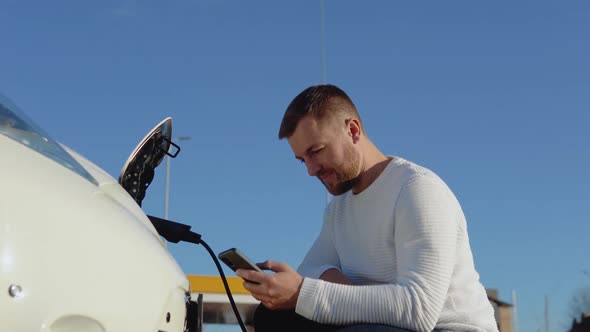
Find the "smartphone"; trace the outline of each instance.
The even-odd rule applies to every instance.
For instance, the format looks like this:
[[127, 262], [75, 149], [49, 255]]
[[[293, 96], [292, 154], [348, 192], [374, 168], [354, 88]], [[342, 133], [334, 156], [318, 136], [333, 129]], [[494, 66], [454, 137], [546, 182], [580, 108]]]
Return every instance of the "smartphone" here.
[[224, 251], [219, 254], [218, 258], [234, 271], [238, 269], [245, 269], [254, 270], [259, 272], [263, 272], [258, 266], [245, 256], [245, 255], [235, 248], [231, 248]]

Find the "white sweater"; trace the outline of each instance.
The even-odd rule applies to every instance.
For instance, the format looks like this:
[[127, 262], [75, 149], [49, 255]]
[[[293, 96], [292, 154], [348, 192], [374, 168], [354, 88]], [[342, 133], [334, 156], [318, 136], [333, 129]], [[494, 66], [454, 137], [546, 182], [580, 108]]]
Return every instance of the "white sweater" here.
[[[296, 306], [296, 312], [307, 318], [321, 323], [334, 324], [374, 323], [395, 326], [415, 331], [431, 331], [435, 329], [458, 331], [498, 331], [493, 310], [475, 269], [469, 242], [465, 218], [457, 199], [441, 179], [429, 170], [397, 157], [393, 159], [378, 178], [362, 192], [355, 195], [350, 191], [334, 198], [326, 208], [322, 230], [298, 270], [305, 277]], [[326, 282], [318, 278], [329, 268], [337, 268], [353, 282], [352, 286]]]

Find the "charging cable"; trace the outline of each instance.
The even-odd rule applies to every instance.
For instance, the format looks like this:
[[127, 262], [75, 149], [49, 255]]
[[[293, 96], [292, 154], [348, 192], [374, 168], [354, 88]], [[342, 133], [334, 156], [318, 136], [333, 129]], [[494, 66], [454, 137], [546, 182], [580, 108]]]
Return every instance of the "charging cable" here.
[[242, 332], [247, 332], [246, 328], [242, 320], [232, 295], [224, 273], [218, 259], [213, 251], [207, 243], [202, 239], [200, 234], [190, 231], [191, 226], [152, 216], [148, 215], [148, 217], [160, 235], [170, 242], [177, 243], [181, 241], [201, 245], [207, 250], [214, 262], [219, 272], [232, 308]]

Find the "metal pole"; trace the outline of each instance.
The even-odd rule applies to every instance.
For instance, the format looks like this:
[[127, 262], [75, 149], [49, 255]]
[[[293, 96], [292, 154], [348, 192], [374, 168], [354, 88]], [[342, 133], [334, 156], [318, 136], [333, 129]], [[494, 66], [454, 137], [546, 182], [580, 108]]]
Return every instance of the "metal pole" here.
[[518, 332], [517, 310], [517, 301], [516, 292], [514, 288], [512, 291], [512, 303], [513, 307], [512, 316], [513, 314], [512, 321], [512, 332]]
[[[164, 215], [164, 219], [168, 220], [169, 203], [169, 199], [170, 177], [170, 162], [171, 158], [168, 156], [166, 156], [166, 169], [165, 190]], [[189, 140], [192, 138], [187, 136], [184, 136], [173, 139], [173, 141], [184, 141]]]
[[545, 325], [546, 327], [545, 332], [550, 332], [549, 319], [549, 302], [548, 297], [549, 296], [545, 295]]
[[[320, 25], [321, 45], [322, 67], [322, 84], [327, 84], [327, 62], [326, 49], [325, 26], [325, 0], [320, 0]], [[331, 198], [330, 194], [326, 189], [326, 204], [330, 203], [330, 198]]]
[[320, 19], [321, 39], [321, 43], [322, 65], [322, 83], [327, 85], [327, 63], [326, 48], [325, 25], [325, 7], [324, 0], [320, 0]]
[[164, 219], [168, 220], [169, 200], [169, 185], [170, 179], [170, 159], [172, 159], [168, 156], [166, 156], [166, 170], [165, 191], [165, 196], [164, 215]]

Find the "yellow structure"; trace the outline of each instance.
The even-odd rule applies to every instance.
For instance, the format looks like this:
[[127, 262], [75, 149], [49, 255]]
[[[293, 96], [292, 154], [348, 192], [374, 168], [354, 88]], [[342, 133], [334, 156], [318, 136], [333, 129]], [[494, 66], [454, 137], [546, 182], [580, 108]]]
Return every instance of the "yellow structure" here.
[[[203, 307], [203, 323], [218, 324], [238, 324], [221, 280], [220, 276], [189, 275], [188, 278], [190, 283], [191, 295], [192, 299], [197, 299], [200, 293], [202, 295]], [[242, 285], [243, 281], [240, 277], [231, 276], [226, 278], [239, 312], [245, 324], [251, 328], [253, 320], [254, 312], [259, 303]]]

